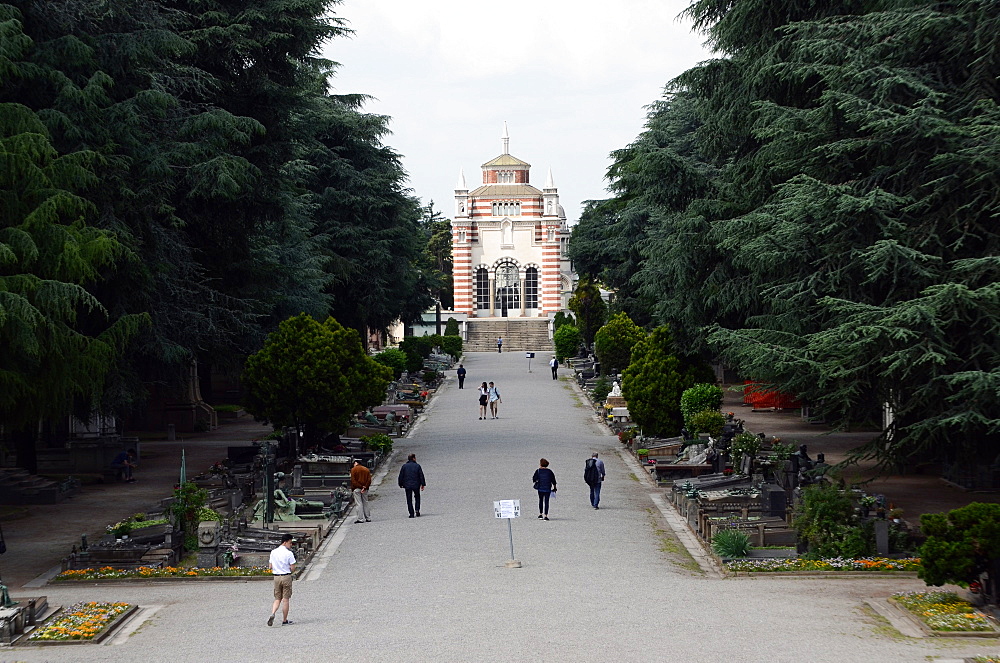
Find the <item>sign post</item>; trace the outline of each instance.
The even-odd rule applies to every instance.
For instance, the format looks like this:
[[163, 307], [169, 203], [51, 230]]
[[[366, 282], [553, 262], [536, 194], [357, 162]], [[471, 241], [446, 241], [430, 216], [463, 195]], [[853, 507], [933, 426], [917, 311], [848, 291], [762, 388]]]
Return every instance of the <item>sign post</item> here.
[[528, 373], [531, 373], [531, 367], [530, 369], [531, 359], [535, 357], [535, 352], [526, 352], [526, 357], [528, 360]]
[[502, 500], [498, 501], [494, 501], [494, 507], [495, 517], [499, 519], [507, 519], [510, 545], [511, 557], [505, 564], [506, 568], [521, 568], [521, 562], [515, 559], [512, 536], [511, 520], [520, 516], [520, 505], [519, 500]]

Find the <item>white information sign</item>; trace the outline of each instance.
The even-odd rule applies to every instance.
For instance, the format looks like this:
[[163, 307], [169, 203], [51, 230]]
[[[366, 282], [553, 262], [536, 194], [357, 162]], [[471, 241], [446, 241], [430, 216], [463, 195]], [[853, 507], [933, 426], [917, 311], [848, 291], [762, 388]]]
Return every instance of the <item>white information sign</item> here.
[[498, 501], [494, 501], [495, 518], [502, 519], [518, 518], [520, 515], [520, 505], [519, 500], [502, 500]]

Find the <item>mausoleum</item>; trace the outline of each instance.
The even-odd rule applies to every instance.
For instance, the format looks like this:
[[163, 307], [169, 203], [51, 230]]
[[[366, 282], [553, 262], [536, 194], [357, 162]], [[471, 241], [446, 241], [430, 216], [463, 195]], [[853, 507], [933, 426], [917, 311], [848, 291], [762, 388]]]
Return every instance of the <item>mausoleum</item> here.
[[455, 193], [455, 210], [452, 222], [455, 311], [481, 318], [498, 317], [546, 317], [565, 308], [577, 280], [565, 251], [569, 235], [566, 218], [550, 168], [542, 190], [530, 185], [530, 164], [509, 154], [509, 137], [505, 123], [502, 139], [502, 154], [482, 164], [482, 185], [469, 191], [462, 169]]

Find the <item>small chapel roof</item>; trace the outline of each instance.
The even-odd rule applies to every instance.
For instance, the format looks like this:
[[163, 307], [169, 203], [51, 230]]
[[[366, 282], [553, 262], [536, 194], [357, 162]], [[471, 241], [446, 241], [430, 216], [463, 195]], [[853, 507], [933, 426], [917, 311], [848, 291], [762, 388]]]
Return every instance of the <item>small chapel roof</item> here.
[[479, 187], [468, 194], [474, 197], [536, 197], [542, 195], [542, 191], [528, 184], [488, 184]]
[[483, 164], [482, 167], [484, 168], [496, 166], [517, 166], [530, 167], [530, 164], [515, 157], [509, 154], [501, 154], [501, 155]]

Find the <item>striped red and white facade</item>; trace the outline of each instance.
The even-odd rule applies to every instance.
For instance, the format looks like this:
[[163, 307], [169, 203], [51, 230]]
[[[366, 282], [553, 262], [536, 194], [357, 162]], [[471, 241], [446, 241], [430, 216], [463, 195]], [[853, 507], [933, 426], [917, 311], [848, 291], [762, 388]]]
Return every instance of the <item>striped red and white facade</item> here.
[[569, 234], [566, 217], [550, 172], [542, 190], [530, 185], [530, 164], [509, 154], [509, 139], [505, 126], [502, 154], [482, 165], [482, 185], [470, 191], [465, 185], [464, 170], [455, 191], [455, 210], [452, 222], [455, 311], [478, 317], [533, 317], [546, 316], [565, 309], [577, 279], [565, 254]]

